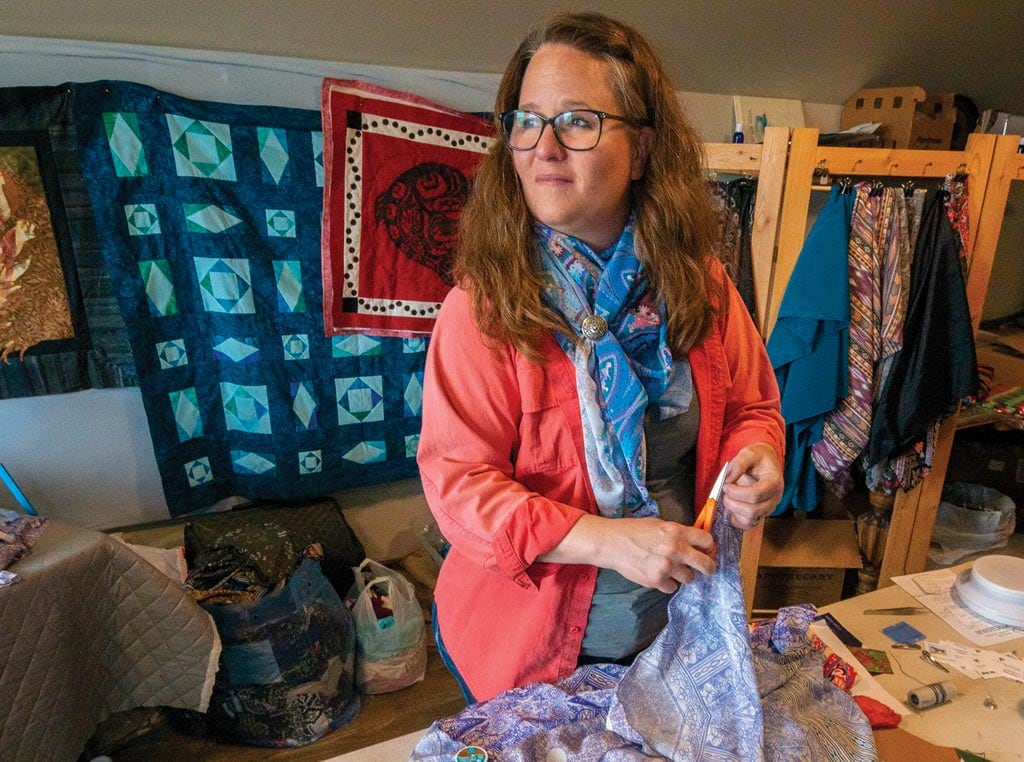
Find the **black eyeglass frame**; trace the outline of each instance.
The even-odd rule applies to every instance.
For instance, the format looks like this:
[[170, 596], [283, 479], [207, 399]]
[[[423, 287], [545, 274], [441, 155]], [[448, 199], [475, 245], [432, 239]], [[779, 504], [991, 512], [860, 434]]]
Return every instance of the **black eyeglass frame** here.
[[[539, 143], [545, 128], [550, 125], [558, 143], [567, 150], [579, 152], [593, 150], [599, 145], [603, 132], [603, 124], [607, 118], [625, 123], [635, 128], [649, 126], [649, 122], [613, 114], [595, 109], [578, 108], [564, 111], [551, 117], [545, 117], [533, 111], [522, 109], [516, 109], [498, 114], [498, 119], [500, 123], [503, 140], [510, 150], [517, 151], [527, 151], [534, 150]], [[599, 123], [598, 134], [593, 146], [586, 148], [576, 148], [565, 145], [554, 122], [564, 115], [584, 112], [598, 116]], [[510, 127], [507, 123], [508, 119], [518, 113], [529, 114], [537, 118], [542, 124], [534, 144], [528, 147], [514, 147], [510, 141]]]

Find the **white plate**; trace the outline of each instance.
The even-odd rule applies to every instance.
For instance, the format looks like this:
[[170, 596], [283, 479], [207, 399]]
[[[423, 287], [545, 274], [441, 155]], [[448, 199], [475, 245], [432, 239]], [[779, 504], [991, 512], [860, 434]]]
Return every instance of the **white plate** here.
[[993, 595], [973, 578], [969, 568], [959, 574], [954, 584], [954, 589], [966, 607], [978, 615], [996, 622], [1017, 627], [1024, 627], [1024, 603], [1008, 602], [1004, 597]]
[[972, 568], [972, 579], [980, 586], [986, 589], [988, 593], [1011, 602], [1024, 604], [1024, 559], [1005, 555], [988, 555], [976, 560]]

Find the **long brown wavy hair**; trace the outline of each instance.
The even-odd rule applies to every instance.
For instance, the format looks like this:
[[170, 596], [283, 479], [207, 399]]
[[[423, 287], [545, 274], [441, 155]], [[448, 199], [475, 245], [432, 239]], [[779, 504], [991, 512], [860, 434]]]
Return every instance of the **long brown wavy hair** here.
[[[666, 302], [668, 340], [675, 356], [681, 357], [707, 333], [721, 300], [721, 284], [709, 274], [705, 258], [712, 250], [715, 227], [701, 139], [684, 117], [674, 89], [656, 53], [637, 31], [604, 15], [592, 13], [563, 13], [534, 28], [520, 45], [503, 74], [495, 102], [495, 125], [500, 135], [499, 113], [517, 108], [526, 66], [543, 44], [563, 43], [609, 64], [611, 88], [624, 115], [651, 126], [656, 133], [643, 177], [632, 184], [632, 202], [636, 215], [635, 249], [651, 283]], [[529, 358], [538, 359], [540, 342], [550, 330], [566, 330], [565, 321], [542, 302], [542, 275], [533, 226], [508, 145], [497, 139], [476, 172], [472, 191], [460, 217], [460, 234], [454, 269], [455, 280], [469, 292], [473, 313], [482, 332], [496, 341], [509, 341]]]

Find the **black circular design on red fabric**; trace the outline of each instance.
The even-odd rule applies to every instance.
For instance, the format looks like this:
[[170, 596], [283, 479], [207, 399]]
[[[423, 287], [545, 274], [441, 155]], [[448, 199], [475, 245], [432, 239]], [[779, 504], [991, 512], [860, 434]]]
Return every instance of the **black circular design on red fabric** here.
[[435, 162], [424, 162], [410, 168], [397, 177], [388, 189], [377, 198], [375, 204], [375, 222], [384, 225], [389, 237], [406, 257], [432, 269], [449, 286], [454, 285], [451, 275], [452, 255], [456, 241], [458, 216], [468, 196], [469, 181], [460, 170], [452, 166]]

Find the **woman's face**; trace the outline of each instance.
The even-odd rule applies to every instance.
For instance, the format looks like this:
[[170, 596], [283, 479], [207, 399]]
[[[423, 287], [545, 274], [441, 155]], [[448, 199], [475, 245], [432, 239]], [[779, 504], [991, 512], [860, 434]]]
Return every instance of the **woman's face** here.
[[[653, 133], [649, 129], [635, 130], [619, 120], [604, 120], [600, 141], [594, 149], [587, 151], [569, 151], [558, 142], [550, 125], [546, 125], [539, 142], [533, 150], [513, 152], [514, 165], [520, 180], [527, 205], [535, 219], [557, 231], [577, 237], [599, 252], [617, 242], [629, 214], [631, 181], [642, 177], [647, 152]], [[583, 108], [621, 115], [621, 108], [611, 90], [609, 64], [563, 44], [546, 44], [541, 46], [528, 64], [521, 87], [518, 108], [535, 112], [549, 118], [568, 110]]]

